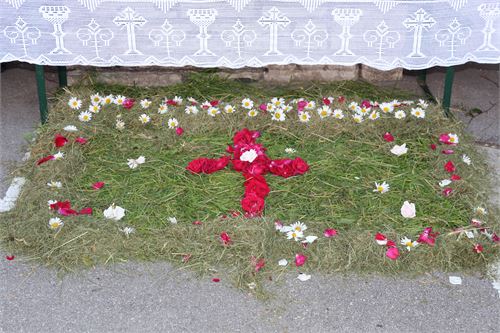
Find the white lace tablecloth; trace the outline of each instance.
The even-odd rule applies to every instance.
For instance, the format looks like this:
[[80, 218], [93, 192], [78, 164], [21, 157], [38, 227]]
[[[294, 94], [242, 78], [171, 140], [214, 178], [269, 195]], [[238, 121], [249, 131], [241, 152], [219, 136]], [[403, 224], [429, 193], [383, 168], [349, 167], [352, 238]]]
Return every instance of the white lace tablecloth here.
[[76, 0], [69, 1], [23, 0], [2, 0], [0, 4], [0, 62], [19, 61], [51, 65], [140, 66], [144, 65], [218, 67], [237, 68], [247, 66], [258, 67], [270, 64], [326, 64], [349, 65], [361, 63], [380, 69], [403, 67], [409, 69], [422, 69], [438, 65], [449, 66], [472, 61], [483, 63], [500, 63], [500, 2], [496, 0], [249, 0]]

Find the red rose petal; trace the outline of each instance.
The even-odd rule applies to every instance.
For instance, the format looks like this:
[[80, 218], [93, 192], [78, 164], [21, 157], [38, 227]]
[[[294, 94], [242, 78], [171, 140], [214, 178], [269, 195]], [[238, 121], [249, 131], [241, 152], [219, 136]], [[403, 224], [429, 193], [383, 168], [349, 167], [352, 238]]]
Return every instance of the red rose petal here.
[[78, 137], [75, 139], [75, 143], [76, 142], [82, 145], [86, 144], [88, 141], [88, 139], [82, 137]]
[[56, 134], [54, 139], [54, 143], [57, 148], [63, 147], [63, 146], [67, 144], [68, 140], [67, 138], [59, 134]]
[[14, 260], [15, 256], [13, 255], [6, 255], [5, 258], [10, 261]]
[[98, 190], [102, 188], [103, 186], [104, 188], [105, 183], [103, 182], [95, 182], [92, 186], [93, 189]]
[[220, 279], [218, 278], [212, 278], [212, 282], [218, 283], [219, 281], [220, 283]]

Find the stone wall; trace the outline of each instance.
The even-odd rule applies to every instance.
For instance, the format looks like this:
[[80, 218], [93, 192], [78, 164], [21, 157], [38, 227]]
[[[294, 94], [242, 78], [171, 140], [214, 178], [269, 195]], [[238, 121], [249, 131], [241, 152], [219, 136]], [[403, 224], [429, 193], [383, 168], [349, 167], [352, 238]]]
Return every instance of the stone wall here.
[[[304, 81], [316, 81], [321, 82], [362, 79], [371, 82], [401, 80], [403, 72], [401, 68], [389, 71], [381, 71], [362, 65], [345, 66], [333, 65], [292, 65], [272, 65], [260, 68], [249, 68], [235, 69], [219, 68], [215, 73], [233, 79], [253, 81], [263, 81], [278, 84], [286, 84], [290, 82]], [[164, 86], [183, 82], [189, 74], [201, 70], [193, 67], [183, 67], [179, 68], [169, 67], [108, 67], [102, 68], [78, 66], [69, 66], [68, 71], [68, 82], [70, 86], [90, 74], [98, 82], [109, 84], [119, 84], [131, 86]]]

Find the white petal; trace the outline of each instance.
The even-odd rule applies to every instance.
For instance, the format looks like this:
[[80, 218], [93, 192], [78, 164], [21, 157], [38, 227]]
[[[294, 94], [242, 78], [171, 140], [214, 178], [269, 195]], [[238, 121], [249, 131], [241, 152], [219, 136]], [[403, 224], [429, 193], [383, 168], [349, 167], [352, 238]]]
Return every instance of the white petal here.
[[462, 284], [462, 280], [461, 277], [455, 276], [449, 276], [449, 282], [454, 285], [460, 285]]
[[305, 237], [305, 241], [303, 241], [303, 242], [311, 244], [312, 243], [319, 237], [315, 236], [309, 235], [311, 236], [307, 236]]
[[440, 180], [439, 185], [440, 187], [444, 187], [450, 184], [451, 184], [452, 181], [449, 179], [445, 179], [441, 181]]
[[311, 277], [312, 276], [304, 273], [300, 273], [298, 277], [296, 278], [303, 282], [309, 280]]
[[288, 264], [288, 263], [287, 259], [282, 259], [278, 261], [278, 265], [281, 266], [287, 266]]

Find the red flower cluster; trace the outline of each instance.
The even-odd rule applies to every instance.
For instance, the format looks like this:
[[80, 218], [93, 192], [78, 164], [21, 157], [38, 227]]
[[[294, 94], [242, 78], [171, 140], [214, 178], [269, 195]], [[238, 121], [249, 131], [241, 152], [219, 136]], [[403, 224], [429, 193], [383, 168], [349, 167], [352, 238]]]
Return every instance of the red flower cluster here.
[[227, 147], [226, 151], [231, 156], [224, 156], [218, 159], [199, 158], [194, 160], [189, 163], [186, 169], [196, 174], [201, 173], [209, 174], [220, 170], [226, 167], [230, 161], [234, 170], [242, 173], [245, 178], [244, 186], [245, 188], [244, 196], [241, 202], [242, 207], [248, 217], [259, 216], [264, 209], [265, 199], [270, 191], [269, 187], [264, 176], [267, 172], [286, 178], [306, 173], [309, 169], [308, 165], [302, 158], [271, 160], [266, 154], [266, 148], [261, 145], [256, 143], [256, 139], [260, 137], [259, 131], [251, 131], [245, 128], [234, 135], [233, 140], [233, 144]]
[[50, 209], [55, 210], [61, 215], [65, 216], [76, 215], [91, 215], [92, 213], [92, 208], [89, 207], [81, 209], [80, 211], [73, 210], [71, 207], [71, 203], [68, 201], [58, 201], [55, 203], [50, 205]]

